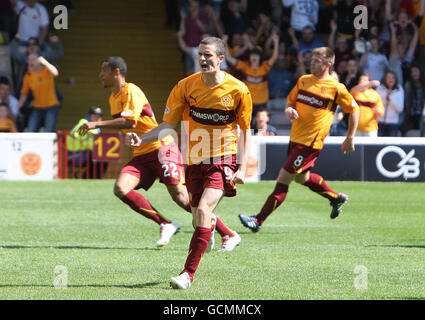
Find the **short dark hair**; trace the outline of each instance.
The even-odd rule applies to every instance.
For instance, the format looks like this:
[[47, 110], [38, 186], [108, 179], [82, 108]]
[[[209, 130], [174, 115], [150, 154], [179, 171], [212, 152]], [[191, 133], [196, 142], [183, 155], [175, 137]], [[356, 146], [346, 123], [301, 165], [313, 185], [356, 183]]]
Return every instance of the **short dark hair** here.
[[1, 76], [0, 79], [0, 84], [10, 85], [10, 82], [8, 78], [4, 76]]
[[119, 69], [122, 76], [126, 76], [127, 69], [127, 65], [125, 61], [122, 57], [116, 56], [110, 56], [104, 61], [107, 62], [112, 70], [114, 70], [117, 68]]
[[215, 47], [217, 56], [225, 55], [225, 45], [223, 40], [217, 37], [206, 37], [200, 41], [200, 44], [207, 45], [214, 45]]
[[98, 115], [102, 116], [103, 114], [103, 112], [101, 108], [96, 106], [94, 106], [89, 109], [89, 114], [92, 115]]

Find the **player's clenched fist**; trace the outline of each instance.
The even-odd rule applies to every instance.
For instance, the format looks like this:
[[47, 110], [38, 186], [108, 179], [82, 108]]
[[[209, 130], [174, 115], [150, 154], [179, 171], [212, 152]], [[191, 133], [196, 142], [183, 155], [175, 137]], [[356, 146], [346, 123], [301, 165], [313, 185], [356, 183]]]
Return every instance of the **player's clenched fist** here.
[[131, 133], [126, 133], [125, 140], [125, 144], [128, 146], [136, 147], [141, 145], [142, 144], [142, 140], [140, 138], [136, 133], [130, 132]]

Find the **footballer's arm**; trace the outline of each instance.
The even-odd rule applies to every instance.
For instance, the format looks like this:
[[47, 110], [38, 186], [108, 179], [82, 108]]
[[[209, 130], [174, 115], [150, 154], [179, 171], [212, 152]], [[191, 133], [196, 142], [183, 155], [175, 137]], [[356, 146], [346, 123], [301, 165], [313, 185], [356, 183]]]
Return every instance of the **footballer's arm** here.
[[251, 131], [249, 130], [242, 130], [240, 131], [241, 135], [240, 138], [238, 142], [238, 152], [240, 155], [239, 160], [240, 162], [239, 167], [235, 174], [233, 178], [233, 181], [238, 184], [243, 184], [245, 180], [245, 174], [247, 167], [248, 160], [250, 152], [251, 138]]
[[155, 128], [148, 132], [140, 136], [133, 132], [127, 133], [125, 139], [125, 144], [131, 146], [135, 147], [160, 139], [158, 138], [164, 137], [168, 134], [170, 130], [174, 130], [176, 127], [176, 125], [169, 123], [164, 121]]
[[360, 113], [360, 109], [358, 106], [355, 111], [350, 114], [348, 122], [347, 135], [345, 141], [343, 142], [342, 149], [343, 153], [346, 154], [354, 151], [355, 149], [354, 142], [354, 138], [357, 128], [359, 120]]
[[93, 129], [100, 128], [122, 129], [128, 129], [136, 127], [134, 122], [130, 120], [125, 118], [120, 117], [112, 120], [98, 121], [94, 121], [88, 122], [84, 124], [78, 129], [78, 133], [82, 136], [84, 136], [89, 131]]

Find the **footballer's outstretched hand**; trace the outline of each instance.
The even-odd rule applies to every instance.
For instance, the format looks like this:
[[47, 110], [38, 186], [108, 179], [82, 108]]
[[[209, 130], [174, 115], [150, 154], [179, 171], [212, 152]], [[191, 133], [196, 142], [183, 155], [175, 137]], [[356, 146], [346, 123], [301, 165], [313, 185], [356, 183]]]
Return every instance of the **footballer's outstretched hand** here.
[[136, 133], [132, 132], [128, 133], [127, 133], [125, 137], [125, 143], [127, 146], [136, 147], [140, 146], [142, 144], [142, 140]]
[[80, 126], [80, 128], [78, 130], [78, 134], [81, 136], [83, 136], [87, 134], [90, 130], [95, 129], [96, 129], [96, 123], [94, 122], [87, 122]]

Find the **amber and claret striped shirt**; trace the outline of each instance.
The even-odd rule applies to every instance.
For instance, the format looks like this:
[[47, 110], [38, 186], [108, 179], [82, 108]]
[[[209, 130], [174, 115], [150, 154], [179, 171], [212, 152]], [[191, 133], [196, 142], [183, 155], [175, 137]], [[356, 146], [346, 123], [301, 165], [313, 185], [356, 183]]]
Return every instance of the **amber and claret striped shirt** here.
[[292, 104], [298, 113], [299, 118], [293, 121], [290, 136], [290, 141], [304, 145], [312, 148], [321, 150], [323, 148], [324, 138], [328, 135], [334, 116], [335, 111], [338, 105], [347, 113], [351, 113], [358, 109], [357, 103], [344, 85], [330, 76], [328, 78], [320, 80], [315, 79], [313, 74], [301, 76], [295, 86], [291, 91], [287, 98], [287, 104]]
[[268, 73], [270, 72], [271, 68], [265, 60], [257, 69], [253, 69], [248, 62], [239, 60], [235, 68], [242, 72], [242, 81], [246, 84], [250, 91], [252, 96], [252, 101], [254, 105], [267, 103], [269, 100], [268, 77]]
[[[132, 83], [126, 83], [119, 93], [115, 94], [111, 93], [109, 99], [111, 115], [114, 119], [120, 117], [131, 120], [132, 122], [136, 124], [135, 128], [122, 129], [123, 133], [132, 132], [136, 132], [139, 136], [148, 132], [157, 127], [158, 125], [150, 105], [145, 95], [139, 87]], [[148, 153], [160, 148], [164, 144], [168, 144], [174, 141], [170, 134], [161, 140], [156, 140], [134, 148], [133, 153], [136, 156]]]
[[252, 103], [250, 91], [244, 83], [227, 73], [221, 83], [211, 88], [206, 85], [202, 78], [202, 73], [198, 72], [178, 82], [172, 90], [168, 98], [163, 118], [165, 122], [175, 125], [183, 118], [185, 130], [188, 136], [188, 147], [184, 156], [188, 164], [195, 164], [207, 159], [219, 157], [226, 155], [237, 154], [237, 124], [244, 131], [249, 130], [252, 110]]
[[[381, 98], [379, 94], [373, 89], [368, 89], [359, 92], [353, 96], [360, 108], [360, 116], [357, 131], [362, 132], [378, 131], [378, 122], [377, 118], [383, 116], [384, 112], [384, 106]], [[377, 107], [378, 113], [375, 112], [375, 107]]]

